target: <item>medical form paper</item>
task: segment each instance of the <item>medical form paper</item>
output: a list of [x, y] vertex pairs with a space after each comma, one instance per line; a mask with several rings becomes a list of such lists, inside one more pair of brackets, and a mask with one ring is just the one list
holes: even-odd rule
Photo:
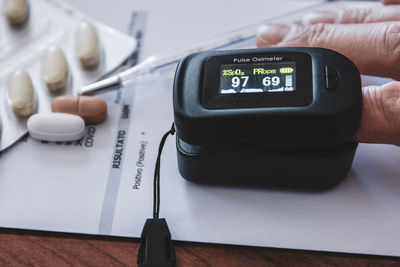
[[[139, 80], [123, 90], [102, 95], [109, 105], [108, 119], [104, 124], [86, 127], [86, 136], [79, 142], [46, 144], [27, 138], [0, 156], [0, 226], [3, 227], [104, 235], [139, 237], [146, 218], [152, 215], [153, 172], [160, 138], [170, 127], [173, 120], [172, 101], [172, 80], [152, 75]], [[400, 256], [400, 229], [400, 168], [400, 149], [394, 146], [360, 144], [351, 172], [343, 183], [331, 190], [318, 193], [287, 191], [273, 189], [202, 185], [189, 182], [183, 179], [178, 172], [174, 138], [168, 138], [162, 158], [161, 169], [161, 216], [167, 219], [174, 240], [328, 251]], [[271, 5], [274, 1], [264, 1], [271, 12], [280, 13], [305, 7], [315, 5], [316, 1], [308, 2], [298, 1], [292, 2], [280, 1], [282, 6]], [[149, 27], [156, 24], [149, 11], [148, 35], [144, 37], [142, 56], [160, 52], [153, 42], [147, 47], [147, 42], [157, 35]], [[225, 24], [225, 31], [239, 27], [233, 20]], [[266, 13], [254, 10], [255, 21]], [[200, 36], [192, 37], [183, 46], [188, 46]], [[207, 37], [206, 32], [196, 32], [202, 36]], [[216, 29], [208, 35], [218, 34]]]

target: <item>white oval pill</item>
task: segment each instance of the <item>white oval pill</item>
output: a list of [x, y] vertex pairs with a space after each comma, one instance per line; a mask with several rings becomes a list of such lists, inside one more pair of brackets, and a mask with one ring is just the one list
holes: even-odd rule
[[8, 20], [11, 24], [21, 24], [25, 22], [27, 20], [28, 16], [28, 5], [27, 0], [5, 0], [4, 5], [4, 12]]
[[55, 46], [51, 46], [44, 54], [42, 61], [42, 76], [44, 81], [46, 85], [50, 91], [58, 91], [66, 87], [68, 80], [68, 64], [64, 54], [62, 50]]
[[85, 124], [82, 118], [76, 115], [64, 113], [49, 113], [45, 114], [36, 114], [30, 117], [27, 123], [29, 133], [33, 138], [46, 141], [72, 141], [81, 139], [85, 133]]
[[96, 30], [94, 26], [83, 20], [79, 25], [76, 34], [76, 52], [82, 66], [86, 68], [92, 68], [98, 65], [100, 58], [100, 47], [98, 35]]
[[32, 81], [28, 73], [19, 69], [18, 71], [12, 73], [9, 79], [8, 88], [8, 102], [11, 109], [17, 116], [23, 117], [32, 115], [34, 112], [34, 89]]

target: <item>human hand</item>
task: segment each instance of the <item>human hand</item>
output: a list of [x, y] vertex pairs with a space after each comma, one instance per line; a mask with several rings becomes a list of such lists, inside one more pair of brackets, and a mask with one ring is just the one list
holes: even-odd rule
[[[323, 11], [306, 15], [303, 19], [304, 25], [289, 24], [276, 24], [264, 25], [259, 28], [257, 36], [257, 47], [297, 47], [301, 46], [322, 47], [334, 50], [346, 56], [353, 61], [362, 74], [389, 77], [400, 81], [400, 5], [397, 6], [384, 6], [361, 9], [348, 9]], [[400, 82], [393, 82], [380, 86], [370, 86], [362, 88], [363, 102], [363, 109], [361, 122], [358, 130], [354, 137], [357, 142], [394, 144], [400, 146]], [[400, 0], [383, 0], [383, 4], [400, 4]]]

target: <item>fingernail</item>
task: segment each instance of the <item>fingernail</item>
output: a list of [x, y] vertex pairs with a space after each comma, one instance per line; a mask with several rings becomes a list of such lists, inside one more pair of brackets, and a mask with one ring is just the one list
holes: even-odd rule
[[310, 13], [303, 16], [302, 20], [303, 24], [308, 24], [327, 23], [335, 23], [338, 17], [338, 16], [337, 12], [327, 11], [323, 11], [325, 12]]
[[258, 28], [257, 33], [257, 41], [258, 39], [260, 45], [265, 46], [273, 45], [277, 44], [283, 40], [284, 38], [289, 32], [291, 28], [291, 25], [283, 24], [270, 24], [266, 25], [262, 25]]

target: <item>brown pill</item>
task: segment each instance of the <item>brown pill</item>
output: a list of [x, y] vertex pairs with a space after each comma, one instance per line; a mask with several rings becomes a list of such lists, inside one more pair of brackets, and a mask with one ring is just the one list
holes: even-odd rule
[[68, 113], [78, 115], [83, 118], [86, 124], [97, 124], [102, 122], [106, 119], [107, 115], [107, 104], [103, 99], [91, 96], [60, 96], [52, 99], [51, 106], [52, 112]]

